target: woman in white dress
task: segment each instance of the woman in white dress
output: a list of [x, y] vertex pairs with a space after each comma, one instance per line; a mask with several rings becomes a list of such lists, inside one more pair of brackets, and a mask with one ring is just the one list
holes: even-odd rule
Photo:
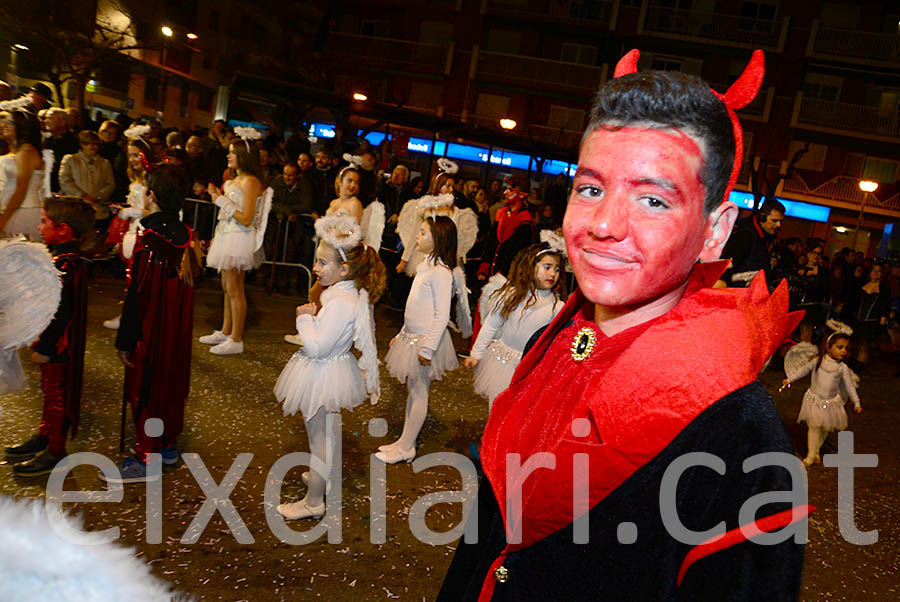
[[260, 266], [265, 257], [258, 242], [257, 229], [265, 227], [267, 216], [258, 216], [257, 205], [262, 199], [263, 190], [259, 173], [259, 155], [257, 146], [245, 140], [231, 143], [227, 157], [229, 169], [235, 170], [238, 176], [225, 182], [223, 191], [210, 183], [208, 190], [209, 194], [219, 208], [218, 224], [207, 256], [207, 265], [220, 271], [224, 298], [224, 312], [222, 328], [199, 338], [200, 343], [212, 345], [211, 352], [218, 355], [238, 354], [244, 352], [243, 335], [247, 304], [244, 288], [245, 273]]
[[53, 158], [52, 151], [39, 152], [42, 147], [40, 125], [36, 116], [25, 109], [11, 108], [0, 113], [0, 136], [9, 144], [10, 152], [0, 158], [0, 225], [0, 233], [8, 235], [23, 234], [36, 241], [40, 240], [38, 229], [43, 199], [50, 196], [49, 175]]

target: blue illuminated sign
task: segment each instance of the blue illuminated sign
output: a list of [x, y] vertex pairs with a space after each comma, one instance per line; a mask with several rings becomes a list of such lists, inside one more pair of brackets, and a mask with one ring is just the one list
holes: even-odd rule
[[[830, 215], [830, 208], [825, 206], [779, 198], [776, 199], [785, 206], [786, 216], [818, 222], [828, 222]], [[741, 208], [752, 210], [754, 209], [754, 196], [750, 193], [741, 191], [733, 190], [730, 195], [729, 199], [734, 202]]]

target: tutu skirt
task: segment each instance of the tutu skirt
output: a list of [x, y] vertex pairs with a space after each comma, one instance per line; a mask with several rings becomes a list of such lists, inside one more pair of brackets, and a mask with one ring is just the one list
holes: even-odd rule
[[486, 352], [474, 369], [474, 391], [480, 395], [489, 399], [489, 409], [495, 398], [509, 386], [514, 372], [522, 357], [521, 353], [517, 352], [499, 340], [495, 340], [488, 347]]
[[385, 358], [385, 363], [390, 374], [402, 383], [406, 383], [409, 378], [427, 378], [432, 381], [441, 379], [446, 372], [456, 369], [459, 365], [457, 356], [448, 330], [445, 329], [429, 366], [424, 366], [419, 363], [418, 353], [425, 335], [413, 335], [404, 330], [400, 331]]
[[308, 358], [301, 349], [292, 356], [280, 375], [274, 387], [274, 392], [277, 399], [282, 402], [285, 416], [292, 415], [299, 410], [307, 421], [313, 418], [318, 411], [323, 408], [329, 412], [337, 412], [343, 409], [352, 409], [363, 403], [367, 397], [364, 381], [356, 359], [351, 353], [345, 353], [333, 358]]
[[256, 249], [256, 235], [254, 230], [236, 231], [225, 227], [225, 221], [220, 221], [218, 225], [209, 249], [207, 260], [207, 266], [220, 270], [236, 269], [240, 271], [247, 271], [258, 268], [265, 258], [262, 248]]
[[848, 426], [848, 418], [844, 406], [845, 402], [839, 393], [832, 398], [827, 400], [821, 398], [808, 389], [804, 395], [802, 404], [797, 423], [806, 422], [809, 427], [818, 427], [830, 431], [834, 430], [841, 431]]

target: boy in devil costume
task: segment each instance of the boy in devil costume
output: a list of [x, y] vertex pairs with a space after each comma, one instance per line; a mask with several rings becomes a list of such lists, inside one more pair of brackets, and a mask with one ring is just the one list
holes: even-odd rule
[[[134, 251], [129, 284], [115, 345], [120, 359], [125, 366], [124, 397], [131, 406], [137, 438], [134, 457], [127, 458], [119, 467], [118, 475], [100, 474], [107, 482], [126, 483], [144, 482], [159, 476], [147, 476], [146, 454], [160, 453], [164, 464], [175, 464], [179, 458], [175, 442], [183, 427], [185, 401], [189, 391], [194, 291], [194, 280], [199, 273], [200, 250], [193, 231], [179, 220], [179, 214], [191, 185], [187, 173], [178, 167], [164, 163], [147, 176], [147, 204], [156, 203], [160, 210], [141, 219]], [[144, 427], [150, 418], [161, 419], [163, 427], [162, 433]]]
[[488, 237], [483, 255], [484, 259], [479, 268], [478, 274], [479, 280], [486, 280], [498, 272], [504, 275], [508, 273], [512, 260], [519, 251], [532, 243], [532, 228], [533, 218], [524, 203], [528, 196], [527, 192], [521, 191], [519, 181], [512, 179], [505, 193], [507, 200], [507, 204], [498, 210], [496, 216], [496, 222]]
[[[525, 355], [508, 389], [496, 398], [483, 436], [481, 454], [485, 477], [478, 496], [478, 544], [460, 543], [438, 601], [789, 600], [798, 597], [803, 551], [792, 535], [805, 539], [806, 499], [801, 467], [774, 404], [755, 377], [765, 361], [797, 323], [797, 316], [787, 314], [787, 290], [782, 284], [771, 296], [761, 275], [746, 289], [711, 289], [724, 267], [718, 259], [739, 210], [727, 198], [739, 171], [743, 136], [734, 111], [750, 103], [763, 79], [763, 52], [756, 51], [747, 70], [725, 95], [718, 95], [693, 76], [668, 72], [636, 72], [638, 53], [632, 50], [618, 65], [613, 79], [597, 94], [563, 225], [567, 248], [580, 287]], [[744, 461], [769, 451], [757, 467]]]
[[79, 199], [71, 198], [53, 198], [46, 200], [41, 211], [41, 221], [38, 228], [54, 259], [55, 266], [62, 274], [63, 284], [59, 306], [53, 319], [34, 345], [31, 360], [41, 366], [41, 385], [43, 396], [43, 413], [38, 432], [25, 443], [5, 449], [6, 459], [11, 462], [21, 462], [13, 467], [14, 475], [28, 477], [48, 474], [66, 457], [65, 442], [69, 428], [73, 437], [77, 434], [83, 373], [86, 334], [87, 286], [86, 259], [81, 255], [79, 240], [94, 228], [94, 212], [90, 205]]

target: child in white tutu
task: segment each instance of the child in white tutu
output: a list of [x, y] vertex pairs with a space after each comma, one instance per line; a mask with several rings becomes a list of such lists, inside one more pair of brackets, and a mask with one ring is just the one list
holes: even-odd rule
[[450, 217], [438, 216], [424, 219], [416, 240], [416, 247], [427, 258], [418, 265], [405, 308], [403, 328], [393, 339], [385, 361], [391, 375], [407, 385], [408, 391], [404, 425], [400, 438], [394, 442], [380, 447], [376, 457], [386, 463], [411, 462], [416, 456], [416, 440], [427, 416], [430, 381], [441, 379], [444, 373], [458, 367], [458, 361], [448, 328], [451, 306], [454, 294], [457, 298], [457, 322], [463, 337], [471, 337], [471, 326], [464, 275], [457, 263], [456, 227]]
[[489, 311], [465, 364], [466, 368], [474, 368], [474, 390], [489, 400], [489, 410], [498, 395], [507, 388], [520, 361], [526, 344], [534, 333], [550, 323], [563, 306], [566, 294], [563, 273], [565, 257], [565, 244], [561, 235], [549, 230], [541, 232], [542, 243], [531, 245], [520, 251], [513, 260], [508, 281], [488, 299]]
[[224, 183], [224, 193], [213, 184], [209, 184], [209, 194], [219, 208], [218, 222], [207, 258], [207, 266], [215, 268], [220, 272], [224, 298], [224, 312], [222, 328], [199, 338], [200, 343], [212, 345], [211, 352], [220, 355], [238, 354], [244, 352], [243, 335], [247, 307], [244, 286], [245, 272], [259, 267], [264, 259], [262, 243], [268, 219], [268, 209], [271, 205], [272, 190], [267, 188], [264, 195], [261, 182], [258, 146], [249, 142], [254, 136], [246, 130], [258, 131], [251, 128], [235, 128], [245, 140], [231, 144], [227, 157], [229, 169], [236, 169], [237, 177]]
[[[380, 297], [386, 287], [386, 272], [377, 252], [361, 243], [362, 234], [360, 225], [350, 216], [328, 217], [316, 220], [316, 233], [320, 237], [313, 271], [324, 288], [321, 298], [322, 306], [317, 315], [315, 303], [298, 306], [296, 323], [301, 345], [284, 368], [274, 387], [275, 397], [282, 402], [285, 416], [301, 412], [305, 420], [311, 454], [326, 464], [325, 475], [313, 470], [302, 475], [309, 489], [303, 501], [278, 505], [277, 510], [287, 519], [318, 517], [325, 513], [324, 498], [335, 436], [340, 436], [327, 430], [328, 414], [359, 406], [368, 396], [374, 404], [379, 395], [378, 358], [375, 344], [372, 306]], [[349, 351], [354, 344], [361, 354], [359, 360]]]
[[855, 385], [858, 378], [844, 362], [848, 352], [852, 330], [844, 324], [829, 319], [827, 325], [834, 330], [826, 339], [822, 348], [816, 356], [803, 362], [802, 354], [810, 344], [798, 344], [785, 356], [785, 371], [787, 375], [783, 382], [786, 386], [811, 373], [811, 383], [804, 395], [798, 422], [806, 422], [808, 429], [808, 453], [802, 464], [808, 467], [820, 461], [819, 451], [829, 432], [833, 430], [841, 431], [847, 427], [848, 421], [844, 406], [848, 397], [853, 401], [855, 413], [861, 413], [862, 409]]

